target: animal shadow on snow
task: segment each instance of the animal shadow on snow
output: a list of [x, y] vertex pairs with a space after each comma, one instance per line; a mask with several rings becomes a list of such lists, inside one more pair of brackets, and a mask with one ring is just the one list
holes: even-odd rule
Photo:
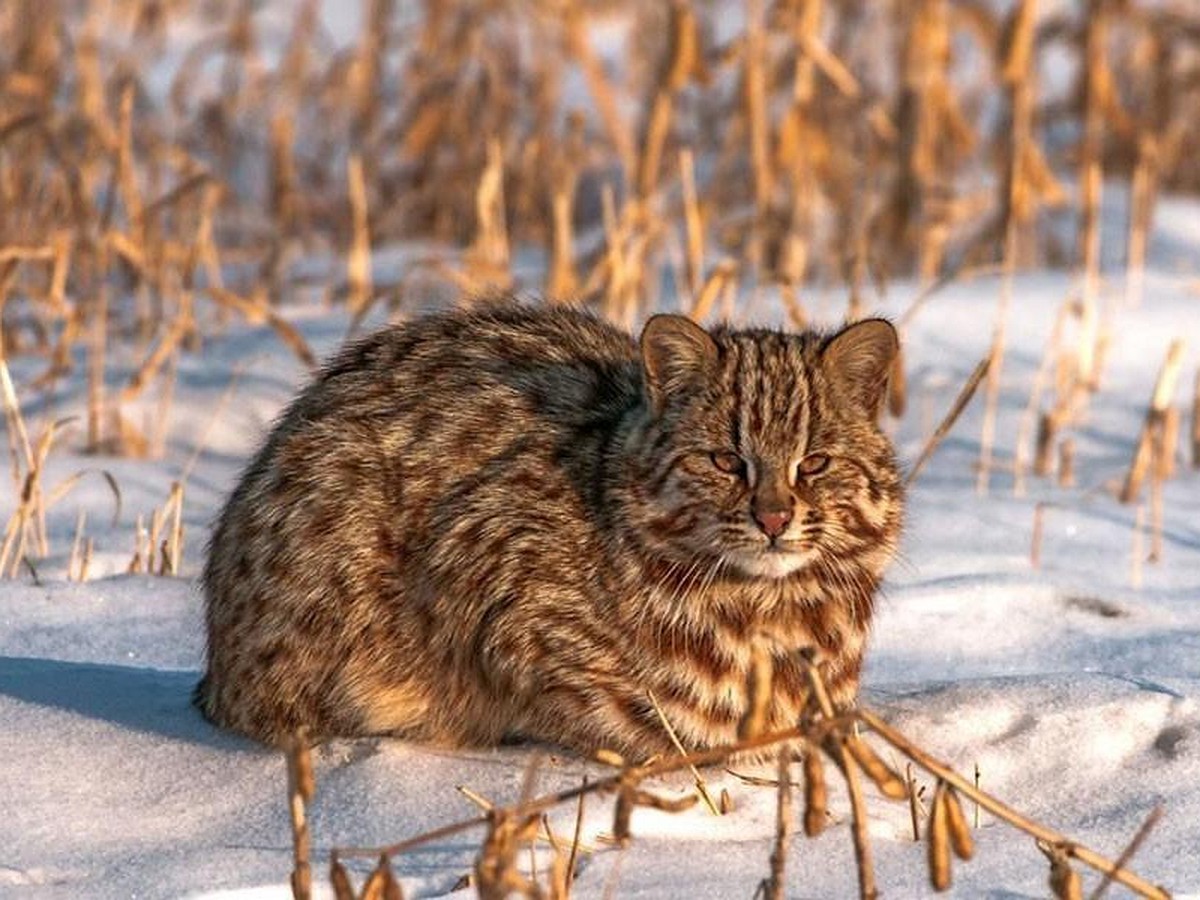
[[258, 746], [249, 740], [221, 730], [207, 722], [190, 701], [198, 676], [196, 672], [30, 658], [0, 656], [0, 694], [27, 703], [52, 708], [106, 722], [128, 730], [229, 750], [243, 750]]

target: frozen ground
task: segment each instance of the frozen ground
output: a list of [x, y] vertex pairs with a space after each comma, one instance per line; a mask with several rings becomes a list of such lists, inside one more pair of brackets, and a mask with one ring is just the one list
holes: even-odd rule
[[[1182, 381], [1190, 387], [1200, 343], [1200, 301], [1195, 280], [1171, 267], [1152, 271], [1142, 308], [1116, 311], [1110, 360], [1086, 421], [1076, 431], [1079, 487], [1067, 490], [1033, 479], [1026, 497], [1013, 497], [1010, 475], [997, 473], [987, 500], [973, 493], [981, 405], [972, 405], [913, 489], [902, 559], [889, 578], [866, 674], [866, 701], [908, 734], [964, 771], [979, 763], [984, 786], [1021, 810], [1114, 858], [1156, 803], [1167, 812], [1134, 861], [1135, 870], [1183, 895], [1200, 894], [1200, 474], [1184, 464], [1165, 490], [1164, 559], [1143, 566], [1141, 587], [1131, 584], [1133, 508], [1120, 506], [1103, 487], [1124, 472], [1164, 348], [1177, 335], [1191, 338]], [[203, 354], [182, 360], [164, 460], [149, 462], [84, 457], [70, 450], [77, 433], [51, 458], [50, 486], [83, 468], [106, 468], [122, 487], [122, 510], [114, 525], [112, 497], [104, 480], [92, 474], [50, 512], [51, 558], [38, 563], [38, 576], [0, 583], [0, 897], [285, 897], [290, 847], [281, 756], [209, 727], [188, 704], [203, 646], [195, 581], [208, 521], [275, 413], [304, 375], [269, 330], [243, 327], [211, 339]], [[395, 740], [336, 743], [319, 749], [312, 826], [321, 869], [330, 845], [386, 843], [474, 813], [458, 784], [504, 802], [514, 798], [530, 749], [437, 753]], [[749, 897], [767, 868], [775, 793], [715, 770], [710, 783], [728, 789], [737, 807], [731, 815], [635, 813], [632, 849], [604, 849], [588, 859], [576, 885], [579, 897], [601, 897], [615, 880], [617, 897]], [[906, 331], [911, 410], [895, 428], [899, 451], [908, 463], [988, 344], [999, 287], [994, 279], [954, 286], [928, 302]], [[1008, 455], [1055, 312], [1071, 285], [1066, 275], [1022, 276], [1014, 293], [997, 452]], [[1045, 897], [1046, 865], [1030, 840], [983, 815], [976, 859], [954, 870], [958, 897]], [[133, 516], [161, 505], [198, 445], [202, 448], [187, 478], [185, 578], [122, 575], [133, 552]], [[924, 849], [911, 841], [907, 808], [875, 797], [870, 804], [880, 882], [888, 897], [926, 896]], [[855, 883], [848, 831], [837, 826], [815, 841], [796, 840], [790, 858], [789, 897], [849, 896]], [[471, 866], [478, 837], [470, 833], [397, 860], [409, 896], [443, 896]], [[298, 305], [288, 316], [323, 354], [334, 349], [347, 324], [341, 315]], [[66, 581], [66, 560], [79, 508], [96, 545], [89, 582]], [[81, 410], [82, 385], [70, 384], [51, 401], [25, 394], [31, 427]], [[556, 757], [542, 771], [540, 790], [575, 784], [589, 765]], [[1194, 243], [1195, 210], [1165, 207], [1165, 235]], [[1028, 560], [1033, 508], [1048, 501], [1041, 569]], [[610, 826], [610, 801], [595, 800], [588, 806], [586, 840]], [[880, 309], [899, 316], [914, 290], [898, 284]], [[827, 322], [841, 314], [841, 297], [810, 298]], [[777, 307], [763, 298], [744, 315], [769, 321]], [[552, 817], [559, 834], [570, 833], [573, 808]], [[14, 369], [19, 391], [37, 372], [25, 362]], [[15, 498], [0, 493], [0, 516], [8, 517]], [[833, 813], [845, 819], [845, 798], [835, 794]]]

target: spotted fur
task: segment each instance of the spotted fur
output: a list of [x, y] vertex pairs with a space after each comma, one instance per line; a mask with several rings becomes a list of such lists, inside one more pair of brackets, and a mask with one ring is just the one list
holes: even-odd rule
[[872, 319], [831, 335], [719, 328], [709, 333], [676, 315], [651, 318], [639, 341], [582, 312], [501, 302], [390, 327], [344, 348], [288, 408], [232, 494], [216, 525], [203, 578], [208, 625], [207, 672], [197, 689], [197, 703], [212, 720], [270, 743], [303, 726], [314, 736], [389, 734], [448, 745], [489, 744], [520, 735], [587, 752], [604, 747], [641, 757], [670, 748], [646, 693], [651, 689], [687, 747], [700, 748], [732, 740], [746, 705], [746, 677], [755, 644], [769, 649], [777, 669], [770, 724], [793, 722], [804, 682], [794, 651], [815, 646], [828, 661], [834, 699], [845, 705], [854, 699], [878, 581], [897, 544], [903, 499], [891, 448], [875, 422], [897, 340], [890, 324]]

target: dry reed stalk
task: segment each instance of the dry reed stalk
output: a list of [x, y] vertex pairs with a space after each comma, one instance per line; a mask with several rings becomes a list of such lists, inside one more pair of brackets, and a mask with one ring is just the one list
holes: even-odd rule
[[1152, 449], [1150, 454], [1154, 461], [1151, 466], [1150, 507], [1151, 533], [1150, 552], [1146, 560], [1151, 563], [1157, 563], [1161, 560], [1163, 549], [1164, 506], [1163, 493], [1163, 467], [1159, 462], [1165, 452], [1163, 445], [1163, 429], [1161, 421], [1153, 430], [1151, 441]]
[[764, 645], [756, 643], [753, 648], [750, 668], [747, 679], [747, 696], [746, 711], [738, 727], [738, 738], [743, 739], [757, 736], [765, 731], [770, 709], [773, 674], [773, 663], [769, 652]]
[[975, 393], [981, 381], [990, 369], [992, 358], [990, 353], [977, 364], [960, 391], [950, 409], [924, 447], [904, 481], [906, 487], [914, 482], [935, 450], [951, 429]]
[[1082, 900], [1082, 885], [1079, 874], [1069, 865], [1068, 846], [1054, 845], [1039, 841], [1036, 846], [1050, 862], [1051, 866], [1048, 880], [1051, 891], [1057, 900]]
[[[1161, 803], [1152, 810], [1117, 859], [1115, 865], [1117, 869], [1125, 868], [1146, 838], [1162, 817], [1164, 809]], [[1106, 874], [1100, 883], [1089, 896], [1089, 900], [1100, 900], [1111, 885], [1113, 880], [1110, 874]]]
[[920, 815], [923, 810], [919, 799], [925, 788], [918, 789], [911, 761], [906, 764], [905, 778], [912, 833], [914, 842], [920, 842]]
[[357, 900], [354, 890], [347, 871], [338, 858], [335, 851], [331, 856], [329, 881], [334, 894], [335, 900]]
[[715, 266], [699, 293], [692, 308], [688, 313], [689, 317], [698, 322], [703, 322], [711, 313], [718, 299], [723, 293], [727, 292], [735, 285], [738, 266], [737, 262], [728, 257], [723, 259]]
[[83, 536], [86, 523], [86, 511], [82, 507], [78, 513], [71, 553], [67, 568], [67, 576], [68, 580], [84, 581], [80, 564]]
[[980, 452], [976, 485], [976, 495], [987, 496], [993, 460], [993, 447], [1000, 392], [1001, 371], [1004, 359], [1006, 329], [1011, 292], [1011, 279], [1006, 277], [999, 304], [989, 357], [984, 410], [980, 436]]
[[[285, 237], [293, 234], [296, 228], [299, 197], [296, 185], [298, 180], [294, 151], [294, 121], [288, 113], [279, 111], [271, 119], [269, 130], [269, 175], [268, 212]], [[210, 268], [210, 280], [214, 269]], [[219, 266], [214, 271], [219, 274]]]
[[860, 736], [852, 735], [845, 740], [846, 749], [864, 772], [875, 784], [883, 796], [893, 800], [903, 800], [908, 795], [904, 782], [897, 773], [890, 768]]
[[504, 179], [504, 159], [502, 145], [498, 139], [492, 137], [487, 143], [485, 168], [481, 176], [477, 190], [475, 207], [477, 230], [469, 255], [470, 270], [473, 278], [480, 283], [496, 282], [506, 283], [510, 275], [510, 251], [505, 208]]
[[888, 379], [887, 407], [890, 413], [894, 418], [902, 418], [907, 409], [908, 397], [906, 362], [903, 339], [893, 360]]
[[143, 516], [139, 513], [136, 518], [134, 540], [135, 544], [134, 549], [134, 553], [126, 570], [130, 574], [135, 574], [142, 571], [143, 563], [142, 549], [146, 538]]
[[835, 739], [829, 739], [838, 754], [835, 759], [841, 769], [846, 783], [851, 805], [851, 827], [859, 885], [859, 895], [862, 900], [874, 900], [878, 895], [875, 879], [865, 806], [857, 764], [854, 759], [845, 749], [844, 743], [834, 743]]
[[1006, 193], [1002, 200], [1004, 237], [1003, 270], [1000, 295], [993, 332], [992, 347], [993, 366], [989, 370], [985, 398], [985, 409], [981, 429], [979, 466], [976, 487], [977, 495], [986, 496], [989, 489], [1001, 377], [1004, 362], [1006, 329], [1018, 259], [1020, 239], [1034, 213], [1030, 180], [1026, 164], [1032, 139], [1033, 93], [1032, 80], [1032, 53], [1036, 0], [1022, 0], [1014, 10], [1009, 35], [1008, 54], [1004, 61], [1002, 76], [1006, 86], [1011, 122], [1008, 165], [1004, 185]]
[[566, 885], [568, 894], [576, 876], [578, 854], [580, 850], [583, 824], [586, 793], [589, 778], [585, 775], [582, 782], [583, 790], [579, 793], [576, 810], [576, 814], [572, 841], [566, 867]]
[[[839, 767], [845, 780], [851, 806], [851, 828], [859, 886], [859, 892], [861, 900], [874, 900], [878, 895], [874, 874], [865, 807], [858, 767], [854, 757], [847, 749], [848, 738], [830, 733], [820, 745]], [[811, 695], [825, 720], [833, 720], [835, 713], [818, 666], [812, 655], [807, 654], [805, 660]], [[817, 749], [814, 742], [809, 751], [815, 753]]]
[[1140, 589], [1143, 583], [1142, 572], [1144, 553], [1145, 505], [1139, 505], [1135, 514], [1132, 537], [1130, 583], [1136, 589]]
[[1170, 345], [1159, 373], [1134, 455], [1120, 493], [1121, 503], [1133, 503], [1139, 496], [1142, 484], [1152, 465], [1155, 440], [1154, 433], [1162, 430], [1165, 413], [1174, 395], [1182, 364], [1185, 345], [1183, 339], [1176, 339]]
[[184, 292], [180, 298], [180, 308], [169, 330], [165, 333], [131, 376], [128, 382], [117, 396], [118, 406], [128, 404], [137, 398], [157, 375], [163, 366], [177, 350], [186, 336], [195, 327], [191, 309], [191, 292]]
[[1149, 230], [1151, 225], [1158, 153], [1158, 141], [1154, 135], [1147, 131], [1139, 136], [1137, 160], [1130, 187], [1130, 209], [1128, 229], [1125, 304], [1128, 308], [1135, 309], [1140, 307], [1144, 291], [1145, 261]]
[[1157, 471], [1159, 477], [1165, 481], [1175, 476], [1176, 456], [1178, 451], [1181, 417], [1179, 409], [1170, 405], [1164, 412], [1161, 425], [1161, 453], [1157, 459], [1158, 466]]
[[20, 479], [17, 450], [19, 450], [27, 471], [31, 471], [35, 466], [35, 459], [14, 386], [4, 353], [3, 343], [0, 341], [0, 394], [3, 400], [5, 416], [10, 437], [10, 445], [14, 466], [14, 479], [19, 487]]
[[691, 148], [681, 148], [679, 156], [686, 243], [686, 276], [688, 288], [692, 298], [693, 308], [697, 304], [704, 272], [704, 227], [695, 184], [694, 158]]
[[[973, 784], [977, 792], [980, 788], [981, 773], [978, 761], [973, 766]], [[973, 803], [973, 827], [977, 830], [980, 826], [980, 808], [977, 801]]]
[[791, 749], [786, 745], [781, 745], [777, 759], [777, 775], [778, 783], [775, 839], [770, 858], [770, 870], [768, 878], [761, 884], [761, 892], [766, 900], [783, 900], [787, 852], [790, 839], [792, 822], [792, 799], [790, 773]]
[[1061, 487], [1067, 488], [1075, 486], [1075, 471], [1074, 467], [1075, 453], [1074, 441], [1068, 437], [1059, 442], [1059, 459], [1058, 482]]
[[578, 277], [574, 265], [573, 210], [577, 179], [577, 172], [573, 162], [568, 162], [563, 165], [550, 194], [550, 210], [551, 214], [549, 266], [546, 281], [546, 292], [550, 301], [574, 297], [578, 289]]
[[366, 189], [362, 160], [357, 154], [352, 154], [347, 163], [347, 179], [353, 231], [351, 245], [347, 260], [347, 277], [349, 292], [349, 306], [354, 319], [359, 320], [370, 305], [374, 293], [371, 266], [371, 246]]
[[743, 69], [742, 74], [743, 99], [749, 140], [755, 207], [760, 223], [769, 211], [773, 194], [774, 178], [770, 158], [766, 76], [765, 67], [767, 60], [766, 37], [762, 21], [762, 9], [760, 0], [749, 0], [746, 4], [746, 27], [744, 48], [742, 52]]
[[364, 884], [359, 900], [403, 900], [403, 893], [391, 867], [389, 858], [382, 854], [376, 867], [370, 874]]
[[627, 183], [634, 173], [636, 152], [629, 130], [619, 111], [617, 98], [609, 82], [602, 63], [597, 57], [589, 42], [584, 24], [584, 12], [579, 4], [569, 4], [566, 10], [564, 26], [568, 48], [578, 61], [583, 71], [591, 95], [596, 103], [601, 119], [618, 156], [624, 178]]
[[[651, 689], [647, 689], [647, 695], [659, 720], [674, 746], [681, 757], [687, 757], [687, 751], [680, 741], [676, 732]], [[707, 784], [695, 766], [690, 766], [689, 770], [693, 777], [695, 786], [699, 795], [713, 815], [719, 816], [720, 812], [708, 789]]]
[[1060, 423], [1060, 411], [1057, 407], [1049, 412], [1044, 412], [1039, 416], [1033, 467], [1034, 474], [1040, 477], [1046, 477], [1053, 471], [1054, 457], [1053, 451]]
[[809, 745], [805, 750], [803, 764], [805, 795], [804, 824], [805, 832], [808, 837], [815, 837], [823, 832], [827, 819], [827, 789], [821, 752], [817, 746]]
[[952, 788], [946, 787], [945, 793], [946, 799], [947, 825], [952, 849], [957, 857], [964, 861], [968, 861], [974, 856], [974, 843], [959, 798]]
[[183, 549], [183, 531], [182, 512], [184, 497], [183, 485], [178, 481], [172, 483], [168, 502], [169, 514], [171, 525], [167, 545], [169, 552], [165, 562], [167, 562], [167, 574], [179, 575]]
[[1095, 340], [1096, 303], [1099, 292], [1100, 244], [1100, 210], [1102, 195], [1102, 159], [1104, 136], [1104, 110], [1112, 101], [1113, 81], [1106, 57], [1106, 48], [1109, 20], [1109, 0], [1089, 0], [1083, 35], [1083, 133], [1080, 157], [1080, 192], [1082, 204], [1079, 235], [1081, 264], [1083, 271], [1081, 349], [1079, 360], [1079, 381], [1081, 385], [1092, 385], [1095, 375], [1091, 367], [1092, 357], [1087, 346]]
[[158, 552], [162, 522], [161, 509], [155, 508], [151, 514], [149, 529], [147, 539], [147, 549], [146, 570], [148, 574], [154, 574], [158, 565]]
[[1191, 464], [1194, 469], [1200, 469], [1200, 368], [1198, 368], [1194, 380], [1193, 395], [1191, 413]]
[[946, 891], [951, 885], [951, 852], [949, 832], [949, 814], [946, 783], [939, 780], [934, 791], [927, 835], [927, 851], [931, 885], [936, 892]]
[[1041, 563], [1045, 508], [1047, 504], [1043, 502], [1037, 502], [1034, 507], [1030, 556], [1031, 568], [1040, 568]]
[[672, 117], [675, 95], [687, 84], [699, 66], [699, 34], [695, 15], [690, 6], [682, 0], [672, 0], [668, 28], [668, 46], [660, 67], [648, 113], [642, 131], [635, 183], [638, 198], [644, 202], [654, 191], [658, 181], [662, 155]]
[[[1020, 419], [1014, 453], [1014, 496], [1023, 496], [1025, 488], [1025, 471], [1028, 458], [1028, 447], [1036, 421], [1038, 426], [1037, 447], [1034, 454], [1036, 474], [1039, 460], [1048, 473], [1049, 458], [1042, 456], [1044, 452], [1042, 429], [1045, 413], [1039, 414], [1042, 393], [1054, 359], [1054, 350], [1060, 342], [1067, 312], [1065, 305], [1060, 307], [1037, 369], [1028, 401]], [[1047, 428], [1058, 428], [1052, 420], [1044, 422]], [[1057, 406], [1049, 415], [1062, 415]]]
[[290, 820], [293, 837], [293, 871], [290, 879], [294, 900], [309, 900], [312, 894], [311, 871], [309, 859], [311, 843], [306, 814], [306, 804], [311, 800], [315, 790], [315, 784], [310, 751], [304, 734], [300, 732], [290, 738], [286, 747], [287, 775]]
[[316, 356], [302, 336], [294, 327], [268, 306], [265, 297], [258, 297], [252, 300], [241, 297], [230, 291], [210, 285], [208, 289], [209, 296], [221, 306], [237, 312], [244, 317], [247, 322], [253, 324], [266, 324], [272, 328], [284, 343], [304, 365], [311, 369], [315, 369], [318, 363]]
[[394, 0], [369, 0], [363, 19], [363, 26], [357, 51], [354, 56], [353, 67], [353, 83], [354, 105], [353, 128], [354, 135], [360, 140], [371, 132], [379, 113], [382, 90], [383, 65], [388, 49], [388, 41], [392, 26]]
[[104, 436], [102, 431], [106, 408], [104, 382], [106, 353], [108, 336], [108, 290], [105, 280], [105, 255], [102, 247], [93, 253], [93, 272], [91, 282], [94, 287], [91, 303], [88, 332], [87, 403], [87, 449], [91, 452], [98, 452], [101, 448]]

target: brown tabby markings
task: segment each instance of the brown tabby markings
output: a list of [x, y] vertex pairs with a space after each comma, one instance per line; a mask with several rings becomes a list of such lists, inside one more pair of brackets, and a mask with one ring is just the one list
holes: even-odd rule
[[670, 747], [645, 692], [652, 690], [687, 746], [698, 748], [732, 740], [746, 704], [745, 681], [755, 643], [770, 649], [777, 669], [771, 725], [794, 721], [804, 681], [793, 651], [814, 645], [828, 660], [835, 701], [853, 702], [877, 583], [895, 548], [903, 500], [890, 445], [874, 423], [897, 341], [890, 325], [873, 319], [831, 335], [701, 329], [678, 316], [654, 317], [639, 341], [581, 312], [500, 303], [393, 326], [344, 349], [288, 409], [243, 477], [218, 520], [204, 576], [208, 627], [208, 668], [196, 700], [214, 721], [272, 743], [305, 725], [315, 737], [387, 733], [447, 744], [491, 743], [520, 734], [589, 752], [603, 746], [641, 757]]

